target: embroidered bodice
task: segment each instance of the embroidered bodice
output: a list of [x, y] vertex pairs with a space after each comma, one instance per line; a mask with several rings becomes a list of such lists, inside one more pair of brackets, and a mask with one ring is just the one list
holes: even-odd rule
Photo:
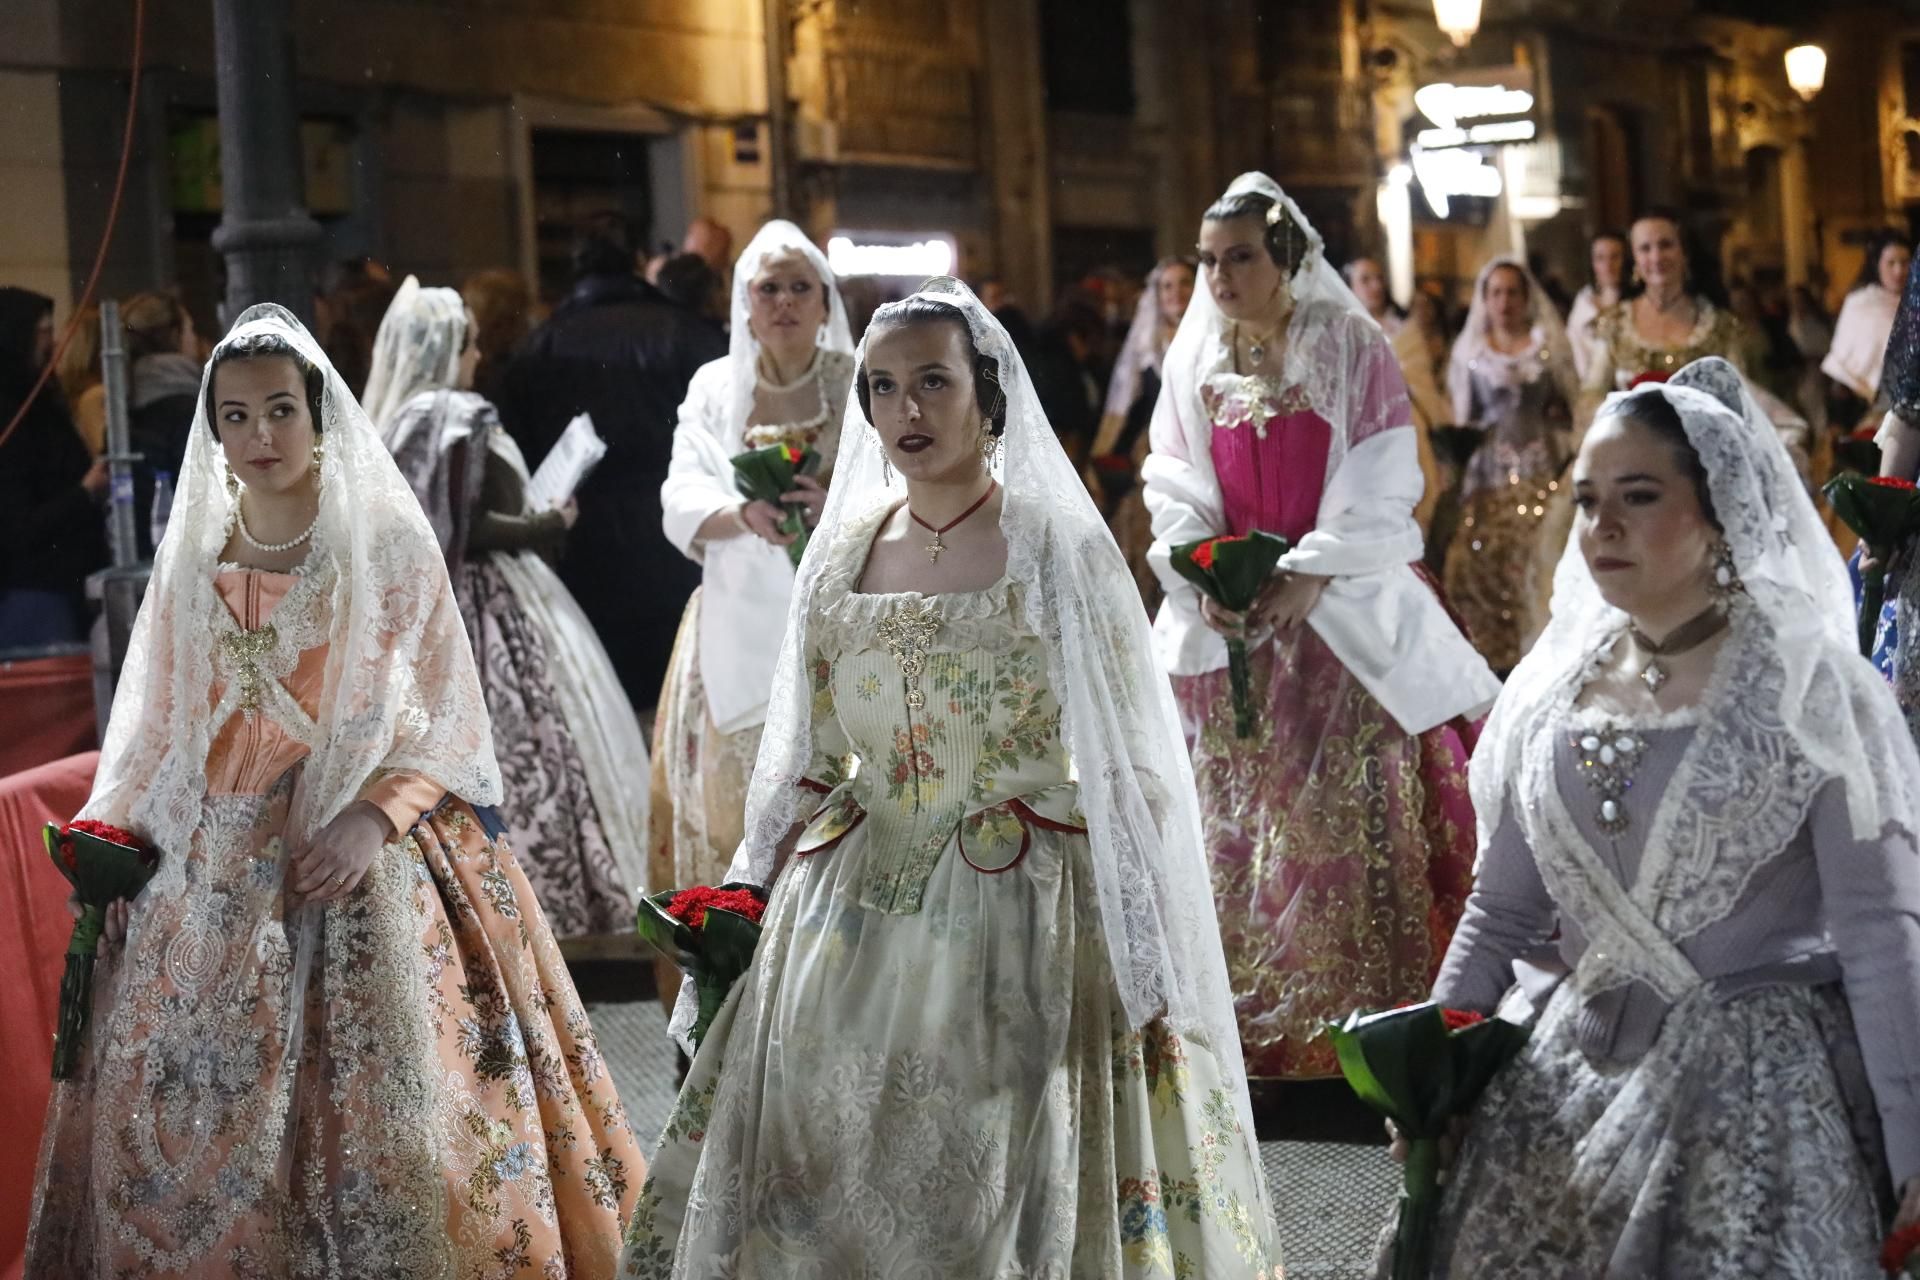
[[855, 593], [868, 537], [843, 537], [818, 587], [809, 626], [809, 668], [815, 748], [809, 782], [828, 794], [796, 848], [804, 856], [822, 851], [863, 823], [869, 848], [860, 893], [862, 905], [899, 914], [918, 911], [927, 878], [949, 847], [982, 872], [1005, 870], [1026, 850], [1028, 824], [1059, 829], [1084, 829], [1061, 729], [1061, 710], [1047, 679], [1047, 652], [1023, 619], [1020, 588], [1005, 580], [982, 591], [934, 595]]
[[1607, 355], [1614, 389], [1627, 389], [1634, 378], [1649, 373], [1668, 375], [1698, 359], [1717, 355], [1738, 363], [1739, 322], [1731, 312], [1719, 309], [1704, 297], [1696, 296], [1697, 320], [1686, 341], [1677, 347], [1662, 346], [1645, 340], [1632, 321], [1632, 300], [1625, 300], [1601, 311], [1594, 321], [1594, 333]]
[[1239, 536], [1256, 527], [1296, 542], [1314, 528], [1324, 485], [1332, 427], [1312, 406], [1303, 388], [1266, 375], [1246, 376], [1225, 369], [1206, 378], [1199, 392], [1211, 423], [1212, 459], [1219, 482], [1228, 531]]
[[[329, 650], [329, 571], [273, 572], [227, 564], [219, 567], [213, 583], [223, 610], [211, 627], [214, 676], [211, 694], [215, 707], [205, 773], [208, 795], [260, 795], [314, 749]], [[389, 771], [368, 779], [360, 796], [382, 809], [399, 832], [436, 803], [445, 792], [436, 781], [410, 771]]]
[[822, 349], [812, 372], [789, 387], [761, 389], [758, 393], [781, 410], [779, 422], [750, 424], [743, 427], [742, 449], [757, 449], [779, 444], [797, 448], [812, 448], [821, 455], [821, 476], [830, 472], [835, 460], [853, 361], [848, 354]]
[[303, 573], [282, 573], [225, 565], [215, 575], [215, 590], [226, 610], [213, 621], [214, 707], [207, 773], [210, 792], [255, 795], [311, 751], [328, 650], [324, 591]]

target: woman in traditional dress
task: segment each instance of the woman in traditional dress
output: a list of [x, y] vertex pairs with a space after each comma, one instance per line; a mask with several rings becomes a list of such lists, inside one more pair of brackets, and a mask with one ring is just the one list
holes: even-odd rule
[[1762, 1275], [1876, 1280], [1879, 1246], [1899, 1193], [1897, 1226], [1920, 1219], [1920, 766], [1890, 695], [1853, 650], [1845, 572], [1783, 450], [1730, 364], [1705, 359], [1658, 386], [1608, 400], [1572, 471], [1581, 514], [1557, 576], [1552, 623], [1503, 690], [1473, 763], [1474, 796], [1482, 837], [1478, 881], [1433, 996], [1446, 1005], [1492, 1014], [1512, 985], [1506, 1016], [1538, 1018], [1530, 1039], [1475, 1106], [1446, 1183], [1432, 1275], [1492, 1280], [1609, 1276], [1717, 1280]]
[[1589, 247], [1590, 280], [1575, 296], [1567, 317], [1566, 330], [1578, 377], [1584, 382], [1600, 354], [1600, 340], [1594, 326], [1599, 314], [1619, 303], [1627, 272], [1629, 249], [1627, 236], [1616, 230], [1602, 230], [1592, 237]]
[[526, 494], [530, 478], [523, 457], [491, 404], [470, 389], [481, 351], [473, 314], [451, 288], [424, 289], [410, 276], [398, 292], [378, 331], [366, 399], [367, 412], [426, 512], [440, 543], [478, 667], [498, 758], [505, 762], [503, 810], [511, 844], [555, 934], [562, 938], [627, 933], [632, 927], [635, 894], [646, 884], [648, 768], [645, 737], [596, 633], [553, 569], [573, 518], [572, 502], [551, 510], [531, 511]]
[[1635, 277], [1616, 305], [1601, 310], [1591, 326], [1597, 341], [1583, 386], [1580, 423], [1590, 422], [1601, 400], [1612, 391], [1628, 389], [1644, 379], [1662, 380], [1690, 362], [1712, 355], [1726, 359], [1742, 372], [1802, 475], [1817, 467], [1809, 455], [1816, 446], [1804, 416], [1752, 380], [1741, 359], [1743, 327], [1730, 309], [1715, 302], [1710, 289], [1694, 275], [1697, 267], [1678, 213], [1655, 209], [1638, 218], [1628, 230]]
[[[1385, 338], [1324, 260], [1317, 234], [1269, 177], [1248, 173], [1206, 212], [1199, 239], [1204, 281], [1169, 352], [1144, 480], [1156, 537], [1152, 555], [1168, 594], [1154, 627], [1191, 746], [1213, 883], [1250, 1073], [1264, 1077], [1326, 1077], [1337, 1069], [1322, 1026], [1358, 1007], [1386, 1007], [1419, 997], [1430, 983], [1469, 887], [1473, 828], [1464, 775], [1473, 717], [1492, 702], [1498, 683], [1414, 567], [1423, 546], [1411, 513], [1423, 487], [1405, 388]], [[1259, 528], [1293, 543], [1262, 597], [1244, 617], [1222, 612], [1169, 567], [1173, 546]], [[1255, 736], [1236, 738], [1224, 636], [1247, 638], [1256, 710]]]
[[644, 1167], [574, 988], [493, 808], [502, 791], [480, 685], [439, 549], [418, 504], [358, 405], [302, 325], [279, 306], [247, 310], [211, 358], [175, 506], [131, 640], [86, 817], [131, 830], [159, 853], [158, 873], [134, 901], [112, 907], [79, 1077], [54, 1086], [25, 1265], [29, 1277], [392, 1277], [608, 1275]]
[[1145, 558], [1153, 536], [1137, 476], [1149, 446], [1148, 426], [1161, 383], [1160, 371], [1166, 350], [1190, 302], [1196, 281], [1196, 266], [1190, 258], [1167, 257], [1150, 273], [1109, 382], [1106, 407], [1093, 448], [1089, 472], [1097, 499], [1138, 583], [1143, 601], [1151, 613], [1160, 599], [1159, 582]]
[[1570, 454], [1573, 403], [1578, 391], [1571, 353], [1554, 308], [1521, 261], [1501, 255], [1480, 271], [1466, 325], [1453, 347], [1448, 374], [1454, 422], [1486, 433], [1466, 467], [1461, 494], [1464, 513], [1446, 554], [1444, 584], [1449, 602], [1462, 618], [1473, 643], [1496, 672], [1510, 671], [1543, 627], [1549, 591], [1544, 587], [1566, 536], [1566, 524], [1549, 522], [1550, 513], [1564, 507], [1551, 502]]
[[1406, 320], [1390, 341], [1408, 391], [1412, 420], [1421, 445], [1420, 456], [1424, 490], [1414, 509], [1415, 520], [1427, 540], [1427, 562], [1437, 573], [1442, 567], [1451, 529], [1457, 524], [1459, 465], [1435, 448], [1433, 430], [1452, 425], [1451, 405], [1443, 386], [1451, 346], [1438, 299], [1429, 290], [1416, 288], [1410, 298]]
[[794, 580], [781, 510], [773, 504], [743, 499], [730, 460], [744, 451], [776, 445], [813, 449], [822, 459], [816, 473], [798, 478], [789, 500], [806, 504], [808, 524], [817, 519], [834, 464], [854, 364], [843, 302], [824, 254], [791, 222], [776, 220], [762, 226], [734, 266], [729, 354], [697, 370], [680, 410], [669, 473], [661, 491], [666, 536], [703, 569], [703, 584], [688, 603], [675, 645], [655, 730], [651, 879], [663, 888], [719, 883], [741, 840], [747, 798]]
[[[1909, 272], [1902, 300], [1888, 338], [1879, 388], [1890, 406], [1874, 439], [1881, 451], [1880, 476], [1912, 482], [1920, 479], [1920, 272]], [[1906, 643], [1906, 637], [1920, 634], [1920, 573], [1914, 572], [1914, 543], [1896, 549], [1886, 568], [1885, 598], [1875, 634], [1872, 662], [1889, 682], [1916, 740], [1920, 740], [1920, 647]], [[1868, 547], [1860, 545], [1852, 558], [1857, 571], [1876, 567]]]
[[1878, 400], [1885, 351], [1912, 262], [1912, 250], [1902, 235], [1884, 230], [1869, 243], [1858, 280], [1844, 300], [1835, 323], [1831, 343], [1819, 367], [1832, 382], [1827, 397], [1829, 426], [1840, 432], [1850, 432], [1858, 426]]
[[629, 1277], [1185, 1277], [1280, 1276], [1204, 865], [1192, 783], [1166, 678], [1155, 667], [1144, 613], [1112, 605], [1131, 591], [1126, 567], [1046, 419], [1006, 331], [959, 282], [943, 280], [877, 313], [867, 333], [833, 490], [798, 577], [735, 877], [772, 885], [758, 952], [702, 1041], [629, 1232], [622, 1274]]

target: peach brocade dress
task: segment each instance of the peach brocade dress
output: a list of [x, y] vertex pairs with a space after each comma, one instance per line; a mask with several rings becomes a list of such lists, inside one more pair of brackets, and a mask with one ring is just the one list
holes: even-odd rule
[[[162, 870], [134, 905], [124, 953], [101, 952], [86, 1058], [77, 1080], [55, 1086], [43, 1149], [27, 1263], [28, 1276], [454, 1276], [508, 1279], [611, 1275], [622, 1227], [645, 1174], [642, 1158], [550, 931], [491, 810], [478, 810], [417, 773], [377, 773], [362, 791], [402, 834], [380, 851], [359, 887], [302, 927], [303, 909], [287, 905], [285, 821], [309, 749], [267, 696], [213, 729], [200, 821], [188, 850], [162, 850]], [[328, 650], [324, 602], [283, 610], [290, 596], [313, 589], [300, 575], [223, 567], [217, 593], [265, 653], [216, 665], [215, 703], [228, 680], [280, 682], [309, 718], [320, 704]]]

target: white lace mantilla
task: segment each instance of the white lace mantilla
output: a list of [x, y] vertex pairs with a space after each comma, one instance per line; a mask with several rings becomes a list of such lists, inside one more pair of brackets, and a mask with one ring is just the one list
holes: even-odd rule
[[[1783, 853], [1805, 823], [1815, 796], [1830, 776], [1773, 717], [1785, 676], [1767, 628], [1743, 605], [1736, 615], [1698, 708], [1698, 726], [1655, 810], [1638, 874], [1632, 887], [1623, 887], [1598, 850], [1583, 837], [1557, 784], [1555, 744], [1567, 724], [1583, 722], [1573, 703], [1616, 636], [1604, 637], [1586, 666], [1539, 709], [1527, 735], [1515, 813], [1532, 847], [1543, 878], [1562, 908], [1579, 921], [1591, 944], [1576, 973], [1583, 990], [1595, 993], [1639, 979], [1677, 1003], [1703, 981], [1677, 945], [1733, 913], [1758, 871]], [[1844, 704], [1844, 690], [1826, 689], [1826, 698]]]

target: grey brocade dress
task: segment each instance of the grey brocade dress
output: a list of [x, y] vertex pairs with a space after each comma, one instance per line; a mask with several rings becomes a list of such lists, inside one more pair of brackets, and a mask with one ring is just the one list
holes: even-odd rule
[[[1905, 833], [1855, 840], [1843, 779], [1803, 782], [1785, 810], [1802, 806], [1799, 829], [1778, 854], [1735, 869], [1739, 894], [1732, 912], [1690, 934], [1663, 926], [1699, 983], [1672, 1004], [1642, 981], [1588, 995], [1574, 970], [1591, 948], [1581, 917], [1557, 901], [1513, 810], [1561, 805], [1586, 875], [1624, 887], [1661, 922], [1663, 895], [1696, 891], [1718, 872], [1651, 855], [1650, 830], [1670, 836], [1690, 815], [1669, 813], [1668, 793], [1710, 711], [1692, 708], [1637, 725], [1611, 721], [1587, 708], [1565, 712], [1554, 735], [1553, 796], [1514, 795], [1484, 849], [1477, 884], [1433, 992], [1441, 1003], [1492, 1013], [1514, 978], [1540, 1014], [1529, 1043], [1482, 1097], [1447, 1185], [1431, 1275], [1482, 1280], [1618, 1277], [1700, 1280], [1753, 1276], [1872, 1280], [1894, 1187], [1920, 1171], [1920, 856]], [[1752, 797], [1791, 789], [1779, 779], [1794, 760], [1737, 763], [1725, 813], [1691, 815], [1710, 823], [1757, 810]], [[1601, 767], [1623, 770], [1633, 783], [1606, 813], [1587, 775]]]

